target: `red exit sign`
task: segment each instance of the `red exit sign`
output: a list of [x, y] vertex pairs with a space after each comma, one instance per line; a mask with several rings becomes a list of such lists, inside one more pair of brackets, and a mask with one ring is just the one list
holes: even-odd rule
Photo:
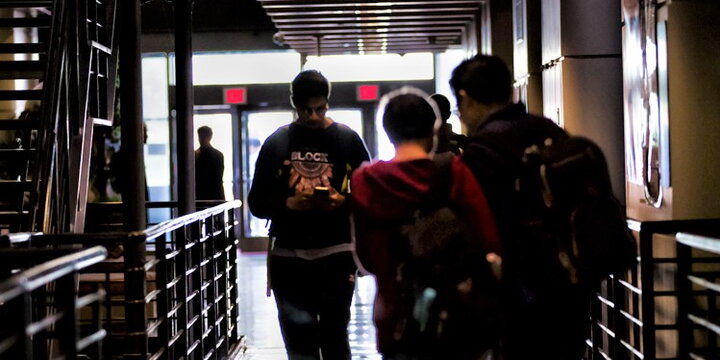
[[379, 99], [379, 85], [357, 85], [357, 101], [375, 101]]
[[244, 87], [239, 87], [235, 88], [228, 88], [224, 90], [224, 100], [225, 104], [247, 104], [247, 89]]

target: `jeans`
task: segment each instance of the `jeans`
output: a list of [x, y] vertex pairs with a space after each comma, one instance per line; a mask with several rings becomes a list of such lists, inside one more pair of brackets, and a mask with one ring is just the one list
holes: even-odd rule
[[350, 317], [350, 306], [354, 290], [356, 268], [350, 252], [341, 252], [314, 260], [307, 260], [291, 257], [272, 256], [270, 270], [271, 285], [275, 296], [280, 326], [289, 360], [351, 360], [347, 328]]

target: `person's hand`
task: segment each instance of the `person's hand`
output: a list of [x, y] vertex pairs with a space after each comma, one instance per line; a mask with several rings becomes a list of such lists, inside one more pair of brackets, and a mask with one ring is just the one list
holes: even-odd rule
[[502, 257], [495, 253], [489, 253], [486, 255], [486, 259], [490, 265], [493, 274], [498, 281], [502, 279]]
[[300, 211], [305, 211], [312, 210], [315, 206], [312, 190], [309, 189], [291, 196], [286, 199], [286, 207], [291, 210]]
[[328, 201], [323, 204], [323, 210], [333, 210], [341, 207], [345, 200], [345, 196], [335, 190], [334, 188], [330, 187], [330, 194], [328, 198]]
[[332, 187], [328, 187], [326, 192], [322, 193], [321, 195], [315, 194], [314, 198], [315, 204], [315, 208], [321, 210], [330, 211], [334, 210], [338, 208], [343, 204], [345, 200], [345, 196], [338, 192]]

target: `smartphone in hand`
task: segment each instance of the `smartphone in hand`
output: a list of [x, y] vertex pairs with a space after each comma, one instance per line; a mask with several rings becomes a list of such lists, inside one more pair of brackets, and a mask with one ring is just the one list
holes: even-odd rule
[[328, 187], [322, 186], [315, 186], [313, 194], [313, 198], [320, 201], [327, 201], [329, 198], [330, 192]]

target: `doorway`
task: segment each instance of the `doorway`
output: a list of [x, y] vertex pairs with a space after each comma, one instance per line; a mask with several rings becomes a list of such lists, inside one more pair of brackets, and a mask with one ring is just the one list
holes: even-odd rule
[[234, 130], [232, 112], [222, 112], [200, 113], [194, 113], [194, 144], [193, 148], [196, 149], [200, 146], [197, 136], [197, 129], [203, 126], [207, 126], [212, 129], [213, 133], [211, 145], [222, 153], [224, 158], [223, 184], [225, 195], [225, 200], [231, 200], [236, 198], [233, 189], [234, 170], [233, 161], [235, 155], [233, 138]]

